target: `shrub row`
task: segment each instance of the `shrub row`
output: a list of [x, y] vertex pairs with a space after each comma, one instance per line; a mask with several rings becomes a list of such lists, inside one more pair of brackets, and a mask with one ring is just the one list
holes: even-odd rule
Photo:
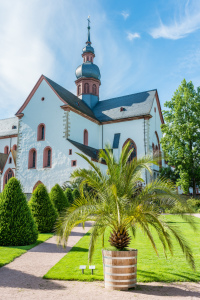
[[75, 188], [73, 192], [68, 188], [64, 193], [60, 186], [56, 184], [51, 191], [49, 195], [46, 188], [42, 183], [33, 192], [31, 199], [28, 204], [20, 183], [16, 178], [11, 178], [5, 187], [3, 192], [0, 196], [0, 246], [13, 246], [28, 245], [36, 242], [38, 235], [38, 231], [42, 233], [52, 232], [57, 218], [76, 198], [80, 196], [79, 191]]

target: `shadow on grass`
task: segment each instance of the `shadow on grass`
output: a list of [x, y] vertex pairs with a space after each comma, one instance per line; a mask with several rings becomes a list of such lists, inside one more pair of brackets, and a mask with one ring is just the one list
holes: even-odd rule
[[75, 251], [80, 252], [88, 252], [88, 249], [86, 248], [78, 247], [74, 246], [70, 251], [71, 252], [77, 252]]
[[[158, 274], [152, 271], [151, 272], [137, 269], [137, 275], [141, 276], [144, 278], [145, 276], [145, 281], [148, 282], [163, 282], [163, 278], [165, 277], [166, 279], [166, 282], [173, 282], [167, 277], [170, 275], [174, 275], [178, 277], [180, 282], [181, 278], [183, 281], [192, 282], [197, 282], [197, 276], [200, 278], [200, 274], [198, 275], [198, 273], [194, 273], [194, 277], [192, 274], [192, 273], [188, 275], [188, 272], [187, 274], [179, 273], [167, 272], [163, 271], [162, 273], [162, 277], [160, 277], [160, 274]], [[174, 278], [173, 281], [174, 283]], [[164, 276], [166, 275], [166, 277]]]

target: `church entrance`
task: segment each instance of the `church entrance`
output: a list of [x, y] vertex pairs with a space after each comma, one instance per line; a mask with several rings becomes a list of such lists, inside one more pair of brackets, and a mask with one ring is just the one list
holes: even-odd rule
[[4, 188], [6, 183], [7, 184], [10, 178], [14, 177], [14, 173], [12, 169], [9, 168], [5, 173], [4, 178]]

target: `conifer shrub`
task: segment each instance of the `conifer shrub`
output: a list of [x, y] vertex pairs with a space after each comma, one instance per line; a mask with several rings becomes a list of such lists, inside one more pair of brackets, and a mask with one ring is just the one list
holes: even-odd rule
[[39, 232], [44, 233], [52, 232], [54, 228], [54, 225], [58, 216], [57, 210], [56, 209], [50, 198], [46, 188], [43, 184], [39, 184], [35, 190], [34, 191], [30, 201], [29, 202], [29, 206], [30, 208], [35, 221], [38, 227]]
[[75, 188], [72, 193], [74, 200], [80, 197], [80, 193], [78, 189], [76, 188]]
[[72, 204], [74, 200], [72, 192], [70, 188], [67, 188], [64, 193], [67, 199], [69, 204]]
[[19, 246], [32, 244], [36, 242], [38, 237], [38, 231], [32, 215], [27, 203], [26, 198], [22, 190], [21, 186], [20, 181], [13, 177], [8, 182], [5, 186], [4, 190], [1, 196], [0, 207], [0, 246]]
[[69, 205], [68, 201], [62, 189], [59, 185], [60, 184], [56, 184], [51, 190], [50, 194], [50, 198], [58, 212], [59, 213], [60, 213], [68, 207]]

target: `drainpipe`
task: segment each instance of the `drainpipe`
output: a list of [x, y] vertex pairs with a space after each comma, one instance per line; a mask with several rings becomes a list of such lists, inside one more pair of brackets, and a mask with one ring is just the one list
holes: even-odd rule
[[102, 150], [103, 148], [103, 123], [102, 125]]
[[[144, 143], [145, 157], [146, 155], [146, 146], [145, 133], [145, 129], [146, 131], [145, 126], [145, 117], [144, 119]], [[147, 183], [147, 171], [145, 168], [145, 175], [146, 185]]]

